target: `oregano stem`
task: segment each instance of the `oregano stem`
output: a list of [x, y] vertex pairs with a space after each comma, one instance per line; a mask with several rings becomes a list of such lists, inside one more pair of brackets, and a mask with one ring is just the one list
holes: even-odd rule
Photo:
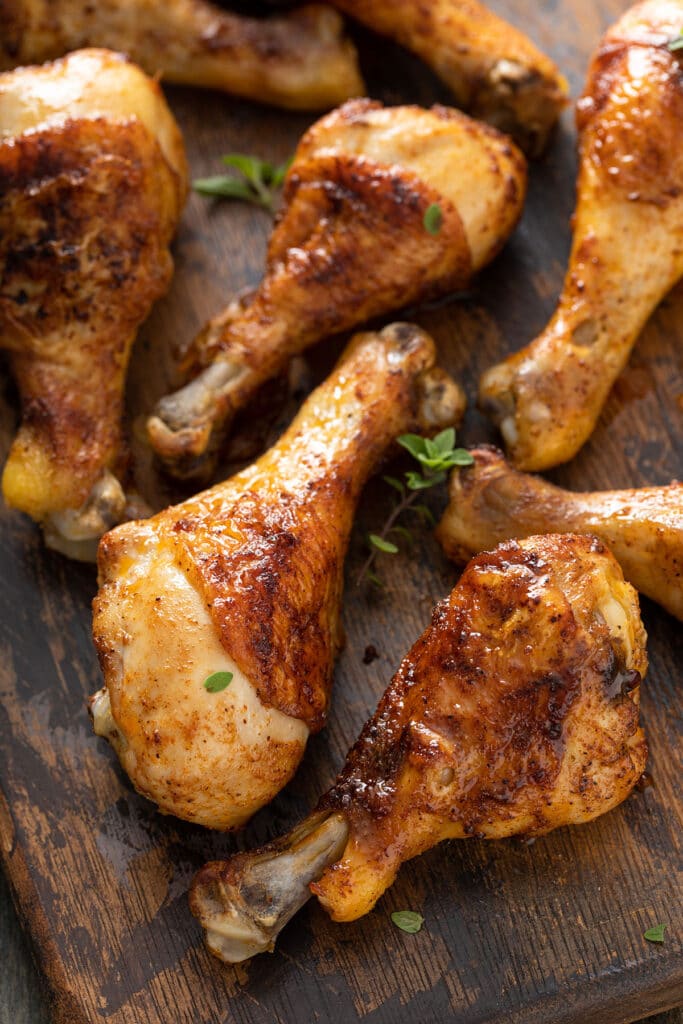
[[[388, 539], [389, 534], [401, 515], [410, 507], [415, 503], [422, 492], [417, 490], [408, 493], [395, 507], [387, 519], [383, 527], [377, 534], [384, 540]], [[373, 549], [359, 571], [356, 581], [356, 586], [360, 586], [366, 575], [372, 567], [378, 553], [377, 549]]]

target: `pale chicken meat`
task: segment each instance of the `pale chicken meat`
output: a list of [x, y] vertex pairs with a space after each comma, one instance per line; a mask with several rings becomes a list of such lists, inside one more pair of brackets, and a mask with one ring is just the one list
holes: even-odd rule
[[683, 274], [683, 148], [680, 127], [683, 122], [683, 68], [679, 51], [672, 52], [668, 45], [683, 27], [683, 0], [648, 0], [630, 9], [605, 36], [591, 64], [585, 91], [577, 106], [580, 162], [572, 250], [561, 296], [555, 314], [541, 334], [526, 347], [487, 371], [481, 379], [480, 403], [499, 426], [512, 461], [521, 469], [542, 470], [571, 459], [593, 432], [612, 385], [626, 363], [636, 339], [658, 303]]
[[98, 537], [125, 516], [126, 496], [121, 478], [125, 467], [122, 425], [123, 393], [128, 356], [138, 328], [169, 283], [173, 269], [169, 248], [187, 192], [187, 171], [181, 135], [157, 84], [124, 57], [102, 50], [84, 50], [51, 64], [0, 74], [0, 346], [6, 350], [19, 390], [22, 420], [4, 469], [2, 487], [6, 502], [42, 523], [49, 544], [77, 558], [94, 558]]
[[191, 909], [204, 927], [209, 950], [224, 961], [236, 962], [272, 947], [279, 930], [313, 893], [335, 921], [351, 921], [369, 912], [395, 878], [402, 863], [446, 839], [539, 836], [559, 826], [587, 822], [623, 801], [643, 773], [648, 749], [639, 722], [639, 686], [647, 667], [645, 632], [640, 617], [636, 592], [625, 582], [615, 559], [597, 538], [549, 535], [509, 542], [472, 560], [451, 595], [434, 609], [431, 624], [408, 653], [350, 753], [338, 779], [310, 817], [285, 838], [261, 850], [206, 865], [192, 882]]
[[205, 327], [191, 347], [184, 369], [190, 381], [183, 389], [162, 399], [147, 424], [151, 444], [170, 470], [180, 476], [205, 472], [233, 415], [249, 401], [259, 386], [280, 371], [292, 356], [319, 340], [412, 303], [465, 287], [474, 273], [496, 255], [519, 219], [525, 194], [526, 164], [521, 154], [507, 138], [457, 112], [439, 107], [428, 110], [412, 106], [388, 108], [367, 99], [348, 103], [313, 125], [301, 140], [285, 182], [282, 210], [270, 240], [265, 275], [254, 295], [244, 303], [234, 303]]
[[521, 472], [511, 466], [497, 449], [486, 446], [470, 450], [474, 460], [473, 466], [454, 471], [449, 484], [450, 502], [435, 533], [448, 557], [463, 564], [473, 555], [510, 538], [521, 538], [540, 533], [584, 533], [597, 536], [606, 543], [619, 562], [626, 577], [639, 591], [665, 607], [670, 613], [683, 620], [683, 484], [675, 482], [668, 485], [588, 493], [574, 493], [553, 485], [539, 477]]
[[[110, 739], [135, 787], [166, 813], [221, 830], [239, 826], [278, 792], [294, 773], [309, 735], [325, 725], [334, 661], [341, 639], [339, 616], [344, 559], [359, 491], [398, 434], [415, 429], [432, 433], [459, 420], [465, 407], [462, 391], [436, 366], [433, 340], [412, 324], [393, 324], [379, 332], [355, 336], [330, 377], [309, 397], [283, 438], [254, 464], [229, 480], [145, 521], [124, 524], [102, 538], [99, 555], [99, 593], [95, 601], [93, 630], [106, 684], [92, 701], [95, 730]], [[218, 672], [226, 687], [214, 693], [203, 684]]]
[[512, 136], [529, 155], [538, 155], [545, 146], [549, 135], [567, 101], [567, 83], [552, 60], [538, 49], [527, 36], [477, 0], [430, 0], [429, 4], [409, 0], [332, 0], [335, 7], [371, 28], [395, 40], [421, 57], [452, 90], [457, 100], [472, 116], [483, 119]]
[[353, 45], [344, 35], [342, 19], [332, 8], [315, 4], [260, 20], [242, 16], [201, 0], [99, 0], [94, 4], [75, 0], [0, 0], [0, 69], [53, 59], [77, 48], [99, 46], [124, 52], [148, 72], [171, 82], [220, 89], [236, 95], [291, 109], [327, 109], [365, 91]]

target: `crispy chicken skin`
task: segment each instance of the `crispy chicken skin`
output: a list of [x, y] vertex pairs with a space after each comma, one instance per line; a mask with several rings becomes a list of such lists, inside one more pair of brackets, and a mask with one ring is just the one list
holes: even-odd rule
[[683, 484], [591, 493], [573, 493], [514, 469], [499, 450], [488, 446], [471, 449], [475, 464], [452, 473], [450, 484], [450, 503], [435, 533], [448, 557], [463, 565], [472, 555], [511, 538], [523, 538], [539, 533], [585, 533], [597, 536], [607, 544], [619, 562], [626, 578], [641, 592], [662, 605], [673, 615], [683, 620]]
[[151, 75], [161, 74], [170, 82], [220, 89], [244, 97], [291, 109], [326, 109], [365, 91], [353, 45], [344, 37], [342, 20], [334, 10], [316, 3], [263, 20], [236, 15], [202, 0], [100, 0], [96, 3], [85, 3], [80, 0], [0, 0], [0, 69], [53, 59], [77, 48], [100, 45], [125, 52]]
[[612, 385], [625, 364], [635, 340], [657, 304], [683, 273], [683, 150], [680, 127], [683, 122], [683, 70], [680, 57], [666, 46], [683, 26], [683, 0], [648, 0], [632, 8], [605, 36], [590, 67], [586, 88], [577, 108], [580, 160], [573, 242], [568, 270], [557, 309], [544, 331], [524, 349], [487, 371], [481, 379], [480, 404], [499, 425], [509, 453], [518, 468], [538, 471], [571, 459], [592, 433]]
[[409, 652], [352, 750], [338, 779], [309, 819], [274, 846], [204, 866], [193, 882], [190, 907], [205, 928], [210, 951], [226, 961], [238, 961], [271, 947], [281, 927], [313, 892], [335, 921], [351, 921], [370, 911], [395, 878], [401, 864], [447, 838], [536, 836], [562, 825], [583, 823], [613, 808], [628, 795], [643, 771], [647, 752], [639, 717], [639, 684], [646, 671], [646, 636], [640, 618], [636, 591], [624, 581], [617, 562], [599, 540], [579, 535], [548, 536], [506, 543], [472, 560], [450, 596], [435, 608], [431, 624]]
[[3, 471], [2, 486], [6, 502], [44, 524], [48, 543], [75, 557], [93, 558], [100, 535], [123, 518], [126, 498], [121, 485], [123, 388], [129, 352], [138, 328], [171, 279], [172, 262], [168, 249], [180, 215], [188, 185], [182, 138], [157, 84], [124, 58], [103, 50], [84, 50], [51, 64], [0, 74], [0, 346], [7, 350], [21, 398], [22, 422]]
[[459, 104], [475, 117], [485, 120], [512, 136], [529, 155], [538, 155], [544, 148], [550, 132], [567, 101], [567, 83], [553, 62], [536, 47], [528, 37], [475, 0], [432, 0], [428, 3], [419, 3], [414, 0], [332, 0], [335, 7], [371, 28], [392, 38], [420, 56], [452, 90]]
[[[184, 369], [191, 382], [175, 394], [163, 398], [148, 422], [149, 441], [171, 471], [180, 476], [205, 472], [228, 422], [265, 380], [277, 374], [290, 357], [323, 338], [416, 301], [460, 288], [499, 251], [518, 220], [525, 195], [526, 168], [523, 156], [505, 137], [457, 112], [439, 107], [427, 110], [412, 106], [388, 108], [367, 99], [348, 103], [313, 125], [301, 140], [285, 183], [282, 209], [269, 243], [265, 278], [247, 304], [234, 303], [205, 327], [192, 347]], [[443, 222], [436, 235], [425, 228], [424, 214], [434, 203], [439, 205]]]
[[[251, 466], [229, 480], [145, 521], [124, 524], [102, 538], [99, 554], [99, 592], [94, 605], [94, 635], [106, 686], [93, 700], [95, 731], [110, 738], [135, 787], [166, 812], [211, 827], [225, 829], [239, 826], [282, 788], [296, 770], [309, 734], [325, 725], [335, 657], [340, 643], [339, 611], [344, 557], [360, 489], [396, 436], [411, 428], [432, 432], [459, 420], [465, 407], [462, 391], [436, 366], [433, 340], [412, 324], [394, 324], [377, 333], [357, 335], [332, 374], [310, 397], [279, 442]], [[232, 672], [233, 682], [221, 693], [208, 693], [202, 682], [217, 671]]]

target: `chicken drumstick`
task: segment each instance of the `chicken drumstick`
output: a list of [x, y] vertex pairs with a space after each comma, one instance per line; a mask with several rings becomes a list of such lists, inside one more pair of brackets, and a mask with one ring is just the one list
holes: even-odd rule
[[632, 8], [605, 36], [591, 66], [584, 94], [577, 107], [580, 159], [573, 243], [563, 290], [556, 312], [543, 332], [525, 348], [487, 371], [481, 379], [480, 403], [499, 426], [514, 465], [526, 470], [542, 470], [571, 459], [592, 433], [609, 392], [643, 326], [657, 304], [683, 274], [683, 149], [680, 126], [683, 121], [683, 70], [679, 51], [671, 53], [667, 44], [680, 33], [683, 22], [683, 0], [648, 0]]
[[371, 28], [392, 38], [420, 56], [452, 90], [459, 104], [473, 116], [484, 120], [512, 136], [528, 155], [538, 155], [544, 148], [550, 132], [567, 101], [567, 83], [553, 62], [535, 46], [529, 38], [477, 0], [432, 0], [428, 3], [418, 3], [413, 0], [331, 0], [335, 7]]
[[123, 390], [128, 357], [137, 329], [169, 284], [173, 264], [168, 248], [180, 216], [187, 188], [185, 156], [180, 133], [157, 84], [124, 58], [103, 50], [84, 50], [52, 64], [0, 74], [0, 345], [7, 349], [20, 394], [23, 420], [4, 469], [2, 485], [6, 503], [22, 510], [44, 525], [47, 543], [74, 557], [93, 559], [100, 535], [124, 517], [125, 496], [121, 483]]
[[396, 323], [379, 332], [356, 336], [329, 379], [309, 397], [294, 422], [276, 445], [249, 468], [221, 484], [145, 521], [124, 524], [104, 537], [99, 552], [100, 590], [94, 606], [94, 634], [106, 685], [92, 700], [95, 730], [110, 739], [136, 788], [166, 812], [207, 826], [224, 829], [239, 826], [286, 785], [301, 759], [308, 735], [325, 725], [334, 661], [340, 642], [339, 612], [345, 555], [355, 507], [362, 487], [396, 436], [414, 428], [432, 433], [459, 420], [465, 407], [462, 392], [435, 364], [434, 344], [418, 327]]
[[639, 722], [639, 684], [646, 671], [645, 635], [634, 589], [624, 581], [618, 565], [599, 540], [565, 534], [509, 542], [472, 560], [450, 597], [436, 607], [429, 627], [407, 655], [349, 756], [337, 781], [308, 819], [284, 839], [259, 851], [208, 864], [195, 876], [190, 907], [205, 928], [209, 950], [225, 961], [236, 962], [271, 948], [280, 929], [313, 892], [336, 921], [351, 921], [370, 911], [396, 876], [401, 864], [447, 838], [540, 835], [558, 826], [588, 821], [618, 805], [629, 793], [645, 768], [646, 744]]
[[125, 52], [151, 75], [161, 74], [170, 82], [220, 89], [244, 97], [292, 109], [324, 110], [365, 91], [358, 69], [356, 52], [351, 42], [344, 37], [342, 19], [331, 8], [316, 4], [265, 19], [248, 18], [222, 9], [204, 0], [101, 0], [90, 4], [77, 0], [2, 0], [0, 7], [0, 69], [53, 59], [79, 47], [102, 46]]
[[607, 544], [619, 562], [626, 577], [638, 590], [663, 606], [672, 614], [683, 621], [683, 484], [591, 493], [573, 493], [553, 485], [538, 477], [517, 471], [507, 463], [502, 453], [493, 447], [485, 446], [470, 450], [474, 460], [473, 465], [453, 473], [450, 482], [450, 503], [435, 533], [448, 557], [463, 564], [473, 555], [510, 538], [523, 538], [542, 532], [563, 533], [585, 533], [597, 536]]
[[383, 108], [378, 102], [351, 101], [315, 124], [302, 138], [285, 183], [283, 209], [270, 241], [265, 278], [244, 309], [234, 304], [207, 325], [195, 342], [185, 369], [194, 379], [181, 390], [162, 399], [147, 425], [151, 443], [171, 471], [184, 476], [205, 472], [226, 424], [263, 382], [277, 373], [293, 355], [325, 337], [424, 298], [461, 288], [498, 252], [520, 216], [525, 193], [526, 169], [523, 157], [505, 137], [453, 110], [410, 107]]

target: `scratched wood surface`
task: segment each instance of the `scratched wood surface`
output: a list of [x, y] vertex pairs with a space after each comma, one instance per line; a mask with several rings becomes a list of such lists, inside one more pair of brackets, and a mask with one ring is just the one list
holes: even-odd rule
[[[381, 522], [392, 497], [376, 481], [365, 492], [351, 548], [344, 611], [347, 645], [340, 659], [329, 729], [313, 739], [294, 782], [238, 836], [220, 836], [161, 816], [132, 790], [107, 745], [92, 735], [84, 700], [101, 684], [89, 632], [95, 571], [43, 550], [37, 530], [19, 514], [0, 509], [0, 642], [0, 832], [3, 858], [17, 906], [49, 986], [51, 1011], [56, 1022], [130, 1024], [215, 1024], [334, 1020], [397, 1024], [420, 1019], [478, 1024], [630, 1021], [683, 1003], [683, 944], [681, 788], [683, 726], [678, 695], [683, 657], [683, 629], [651, 603], [643, 602], [652, 664], [643, 695], [643, 716], [651, 744], [650, 786], [592, 825], [558, 832], [535, 843], [470, 841], [443, 845], [408, 865], [372, 914], [353, 925], [335, 925], [312, 903], [285, 929], [275, 953], [238, 968], [224, 968], [206, 954], [185, 900], [189, 881], [203, 861], [274, 838], [298, 820], [326, 788], [400, 658], [427, 622], [432, 604], [451, 588], [457, 577], [427, 533], [412, 552], [381, 566], [388, 587], [380, 596], [353, 586], [366, 531]], [[463, 298], [411, 314], [437, 337], [444, 363], [474, 395], [480, 371], [539, 331], [552, 311], [568, 249], [575, 169], [573, 125], [569, 114], [546, 158], [532, 169], [529, 201], [523, 222], [504, 253]], [[649, 323], [591, 441], [572, 464], [553, 474], [559, 482], [585, 489], [667, 482], [683, 473], [683, 287], [678, 287]], [[177, 271], [170, 294], [158, 305], [141, 333], [129, 386], [131, 429], [170, 379], [173, 358], [209, 314], [259, 278], [270, 223], [266, 213], [241, 205], [215, 205], [192, 196], [175, 247]], [[176, 90], [168, 94], [186, 137], [194, 175], [215, 173], [219, 153], [238, 150], [284, 160], [311, 118], [270, 111], [217, 95]], [[577, 95], [590, 52], [603, 28], [627, 6], [624, 0], [495, 1], [494, 8], [523, 25], [561, 63]], [[448, 95], [416, 61], [365, 33], [358, 33], [371, 94], [389, 101], [447, 101]], [[141, 444], [134, 442], [140, 483], [157, 503], [175, 496], [153, 474]], [[16, 395], [7, 381], [0, 402], [0, 434], [3, 456], [17, 423]], [[393, 909], [420, 910], [426, 925], [417, 937], [398, 932], [389, 921]], [[473, 409], [460, 436], [469, 443], [492, 435]], [[669, 924], [665, 946], [648, 945], [641, 933], [660, 920]], [[312, 359], [315, 374], [329, 365], [334, 346], [322, 346]], [[371, 643], [380, 657], [367, 665], [362, 655]], [[432, 495], [435, 512], [444, 497]]]

